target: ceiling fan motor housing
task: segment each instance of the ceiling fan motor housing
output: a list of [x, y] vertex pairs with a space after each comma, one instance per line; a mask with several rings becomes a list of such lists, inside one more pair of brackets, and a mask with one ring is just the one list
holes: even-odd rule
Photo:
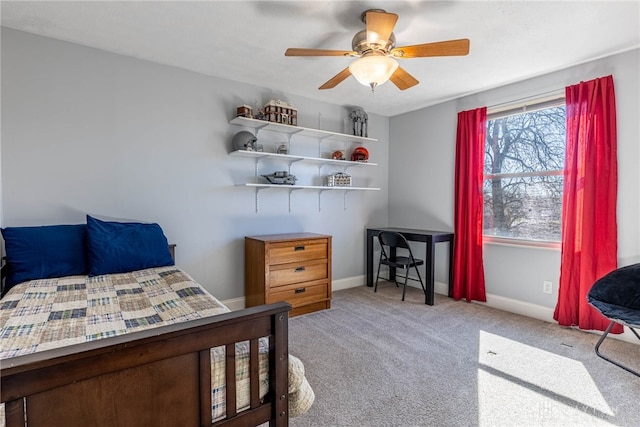
[[379, 51], [387, 55], [395, 46], [396, 42], [395, 34], [391, 33], [388, 40], [376, 40], [371, 43], [367, 40], [367, 29], [357, 32], [352, 41], [352, 49], [359, 54], [362, 55], [375, 51]]

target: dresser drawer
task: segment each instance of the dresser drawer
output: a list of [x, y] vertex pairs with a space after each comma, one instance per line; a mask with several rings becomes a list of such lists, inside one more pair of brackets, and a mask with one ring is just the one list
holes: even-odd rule
[[309, 261], [298, 264], [289, 264], [280, 266], [272, 267], [269, 272], [270, 287], [278, 287], [296, 283], [306, 282], [328, 278], [328, 262], [325, 260], [318, 260], [314, 261]]
[[292, 317], [321, 310], [332, 308], [330, 306], [330, 299], [328, 299], [323, 301], [309, 304], [301, 305], [302, 306], [293, 307], [289, 313], [289, 317]]
[[328, 256], [328, 244], [327, 240], [321, 239], [319, 240], [303, 240], [292, 242], [273, 243], [269, 245], [268, 255], [270, 265], [284, 264], [309, 260], [320, 259], [326, 259]]
[[271, 303], [281, 301], [285, 301], [291, 304], [293, 308], [299, 307], [305, 305], [314, 303], [323, 302], [329, 298], [328, 293], [328, 285], [326, 284], [313, 285], [309, 286], [303, 284], [299, 286], [291, 286], [275, 292], [271, 292], [266, 303]]

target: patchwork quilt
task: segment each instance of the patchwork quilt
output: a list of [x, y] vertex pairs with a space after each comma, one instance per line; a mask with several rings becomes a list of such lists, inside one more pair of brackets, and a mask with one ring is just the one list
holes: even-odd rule
[[[169, 266], [124, 273], [91, 277], [85, 276], [76, 276], [28, 281], [15, 286], [0, 301], [0, 360], [31, 353], [81, 343], [229, 312], [228, 308], [205, 290], [185, 272], [174, 266]], [[214, 420], [225, 416], [225, 347], [211, 349], [212, 373], [212, 408]], [[249, 342], [236, 343], [237, 411], [249, 406]], [[268, 391], [268, 339], [260, 340], [260, 385], [261, 397]]]

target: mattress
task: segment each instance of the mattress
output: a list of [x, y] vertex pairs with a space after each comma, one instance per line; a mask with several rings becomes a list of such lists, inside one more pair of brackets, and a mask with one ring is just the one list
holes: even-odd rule
[[[216, 315], [230, 311], [227, 307], [209, 293], [185, 272], [174, 266], [141, 270], [132, 272], [91, 277], [85, 276], [70, 276], [61, 278], [34, 280], [15, 285], [0, 301], [0, 360], [41, 351], [77, 344]], [[212, 413], [215, 421], [225, 416], [225, 347], [211, 349], [212, 377]], [[237, 412], [249, 407], [249, 342], [236, 343]], [[263, 397], [268, 389], [268, 340], [264, 338], [259, 341], [260, 392]]]

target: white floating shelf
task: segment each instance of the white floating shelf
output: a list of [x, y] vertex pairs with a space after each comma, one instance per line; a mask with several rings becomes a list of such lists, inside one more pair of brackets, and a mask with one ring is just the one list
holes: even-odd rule
[[377, 191], [381, 188], [369, 187], [352, 187], [342, 186], [344, 187], [336, 186], [332, 187], [326, 186], [308, 186], [298, 185], [276, 184], [249, 183], [248, 183], [244, 184], [239, 184], [245, 186], [259, 188], [267, 188], [290, 189], [302, 189], [325, 190], [336, 190], [351, 191], [370, 190]]
[[353, 191], [377, 191], [381, 188], [357, 187], [342, 187], [314, 186], [292, 185], [288, 185], [284, 184], [280, 185], [276, 184], [247, 183], [245, 184], [238, 184], [253, 188], [255, 193], [255, 212], [259, 212], [259, 194], [261, 190], [270, 189], [287, 190], [289, 199], [289, 212], [291, 212], [291, 195], [296, 190], [314, 190], [318, 192], [318, 211], [321, 211], [321, 194], [325, 191], [337, 191], [342, 190], [344, 197], [344, 210], [346, 210], [346, 198], [347, 194]]
[[377, 166], [376, 163], [341, 160], [312, 157], [273, 153], [242, 150], [237, 150], [230, 153], [230, 155], [242, 157], [247, 157], [259, 159], [266, 158], [270, 158], [279, 159], [291, 162], [301, 161], [322, 164], [328, 164], [347, 167], [358, 167]]
[[341, 133], [288, 125], [253, 119], [242, 117], [235, 117], [228, 123], [239, 125], [258, 130], [269, 130], [294, 135], [299, 135], [323, 139], [328, 138], [339, 139], [354, 142], [364, 143], [371, 142], [377, 142], [377, 139], [352, 135]]

